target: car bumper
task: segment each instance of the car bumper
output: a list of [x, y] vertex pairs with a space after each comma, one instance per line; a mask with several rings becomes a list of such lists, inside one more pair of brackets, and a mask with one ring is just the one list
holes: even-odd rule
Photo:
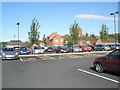
[[1, 59], [18, 59], [19, 57], [19, 55], [6, 55], [1, 57], [3, 58]]
[[29, 54], [29, 52], [21, 52], [23, 53], [19, 53], [22, 54]]

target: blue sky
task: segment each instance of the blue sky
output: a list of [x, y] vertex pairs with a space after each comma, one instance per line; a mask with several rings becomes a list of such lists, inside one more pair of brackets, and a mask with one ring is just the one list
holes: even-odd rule
[[28, 31], [30, 31], [30, 27], [31, 25], [32, 19], [36, 18], [39, 22], [41, 26], [39, 30], [41, 39], [45, 33], [46, 36], [48, 36], [54, 32], [56, 32], [60, 35], [70, 34], [69, 33], [69, 28], [72, 23], [76, 20], [79, 24], [79, 25], [82, 29], [84, 35], [87, 31], [90, 35], [91, 34], [99, 35], [99, 31], [101, 30], [100, 26], [103, 24], [105, 24], [107, 25], [109, 29], [109, 33], [114, 33], [113, 20], [113, 16], [110, 16], [110, 13], [113, 12], [118, 11], [118, 2], [3, 2], [2, 5], [2, 41], [7, 41], [14, 40], [14, 35], [16, 35], [15, 39], [17, 40], [17, 36], [18, 30], [17, 32], [17, 27], [16, 23], [19, 22], [20, 24], [20, 40], [24, 41], [28, 41]]

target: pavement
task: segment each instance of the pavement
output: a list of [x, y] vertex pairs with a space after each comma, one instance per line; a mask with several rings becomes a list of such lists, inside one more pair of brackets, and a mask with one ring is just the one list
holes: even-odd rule
[[[94, 55], [96, 53], [93, 53], [93, 55], [92, 56], [87, 53], [88, 54], [75, 54], [59, 55], [61, 54], [53, 55], [42, 55], [28, 56], [30, 57], [25, 56], [21, 57], [21, 60], [4, 60], [2, 63], [2, 86], [4, 88], [118, 88], [120, 76], [116, 74], [108, 72], [102, 73], [97, 73], [94, 68], [93, 66], [93, 62], [95, 58], [100, 57]], [[107, 53], [100, 53], [102, 54], [101, 55], [105, 55]], [[96, 54], [96, 55], [100, 55], [100, 54]], [[31, 57], [31, 61], [30, 59]]]
[[100, 51], [95, 51], [93, 52], [84, 52], [70, 53], [52, 53], [42, 54], [38, 54], [24, 55], [20, 55], [20, 59], [18, 60], [23, 61], [28, 61], [41, 60], [41, 59], [45, 60], [49, 60], [56, 59], [54, 60], [59, 59], [63, 59], [76, 58], [82, 58], [89, 57], [100, 56], [104, 56], [110, 52], [112, 51], [104, 51], [98, 52]]

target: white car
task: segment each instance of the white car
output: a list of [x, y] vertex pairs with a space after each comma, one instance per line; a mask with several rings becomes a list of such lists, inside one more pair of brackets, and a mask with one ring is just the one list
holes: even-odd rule
[[79, 52], [83, 50], [78, 46], [73, 46], [73, 52]]
[[34, 47], [32, 47], [32, 53], [35, 54], [44, 54], [45, 52], [45, 51], [44, 47], [36, 46]]

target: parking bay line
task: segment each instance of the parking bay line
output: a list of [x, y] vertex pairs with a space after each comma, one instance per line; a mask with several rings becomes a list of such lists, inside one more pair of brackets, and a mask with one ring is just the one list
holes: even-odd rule
[[23, 61], [22, 57], [21, 59], [20, 57], [20, 61]]
[[102, 78], [108, 80], [119, 84], [120, 82], [113, 79], [108, 78], [94, 73], [92, 73], [82, 69], [77, 69], [80, 71], [88, 74]]

